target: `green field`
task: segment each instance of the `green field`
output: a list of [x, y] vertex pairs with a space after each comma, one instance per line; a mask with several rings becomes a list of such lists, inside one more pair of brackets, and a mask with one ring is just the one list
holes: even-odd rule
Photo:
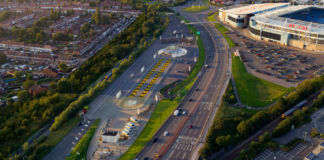
[[[85, 158], [86, 159], [87, 150], [89, 145], [96, 130], [99, 124], [100, 120], [101, 119], [97, 119], [92, 125], [82, 138], [76, 145], [74, 148], [76, 148], [71, 152], [71, 156], [67, 157], [66, 160], [70, 160], [81, 159]], [[76, 152], [80, 153], [80, 155], [76, 155], [78, 154]]]
[[207, 18], [208, 21], [214, 22], [216, 23], [215, 26], [222, 34], [226, 40], [230, 48], [235, 47], [235, 44], [233, 40], [228, 37], [225, 33], [227, 30], [228, 32], [228, 29], [222, 25], [218, 23], [217, 22], [214, 18], [217, 14], [218, 16], [218, 12], [215, 12], [215, 13], [208, 17]]
[[[235, 81], [237, 91], [240, 98], [241, 102], [249, 106], [256, 107], [261, 107], [266, 106], [275, 102], [277, 98], [286, 94], [290, 92], [295, 89], [293, 87], [289, 88], [286, 88], [270, 82], [252, 75], [247, 72], [243, 63], [237, 55], [232, 61], [232, 71]], [[232, 55], [234, 55], [233, 52]]]
[[151, 116], [148, 122], [143, 130], [132, 145], [119, 159], [122, 160], [130, 160], [134, 159], [135, 155], [138, 154], [141, 149], [148, 143], [155, 133], [178, 105], [181, 100], [186, 94], [194, 83], [195, 79], [194, 78], [191, 82], [179, 91], [180, 97], [178, 97], [174, 99], [164, 99], [159, 102]]
[[[200, 36], [201, 35], [197, 35], [197, 30], [194, 28], [188, 25], [187, 26], [189, 30], [191, 30], [195, 37], [198, 36], [198, 41], [197, 41], [199, 52], [199, 56], [197, 61], [194, 67], [189, 75], [186, 79], [181, 82], [170, 91], [170, 93], [171, 95], [175, 93], [184, 86], [191, 80], [195, 77], [196, 77], [198, 73], [203, 65], [205, 61], [205, 51], [202, 40]], [[190, 23], [186, 19], [180, 16], [179, 17], [187, 23]]]
[[203, 11], [209, 9], [209, 7], [205, 6], [191, 6], [193, 7], [184, 8], [186, 9], [181, 9], [181, 11], [185, 12], [189, 12], [194, 13]]

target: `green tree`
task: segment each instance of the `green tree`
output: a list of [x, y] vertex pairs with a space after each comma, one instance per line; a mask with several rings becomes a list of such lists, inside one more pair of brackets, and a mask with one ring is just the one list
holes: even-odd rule
[[105, 24], [109, 24], [110, 23], [109, 16], [107, 15], [102, 15], [102, 16], [101, 20], [102, 18], [102, 23]]
[[116, 77], [120, 74], [120, 69], [118, 68], [114, 68], [112, 71], [113, 76]]
[[0, 53], [0, 65], [5, 64], [7, 61], [7, 57], [4, 53]]
[[19, 32], [19, 37], [21, 38], [25, 37], [24, 36], [27, 32], [27, 30], [25, 29], [20, 29]]
[[89, 3], [89, 7], [96, 7], [96, 2], [94, 1], [90, 1]]
[[27, 142], [26, 142], [22, 145], [23, 151], [27, 151], [28, 147], [29, 147], [29, 143]]
[[115, 12], [111, 12], [110, 15], [110, 17], [108, 18], [113, 19], [117, 19], [117, 16]]
[[92, 16], [92, 20], [98, 25], [98, 24], [102, 24], [102, 17], [98, 7], [97, 6], [96, 11]]
[[84, 23], [80, 29], [81, 32], [85, 33], [89, 32], [90, 28], [91, 28], [91, 24], [89, 23]]
[[31, 93], [30, 95], [29, 91], [25, 90], [21, 90], [23, 91], [18, 92], [17, 97], [18, 95], [19, 100], [25, 100], [31, 97]]
[[86, 2], [86, 0], [81, 0], [81, 2], [82, 4]]
[[10, 18], [12, 14], [9, 10], [6, 10], [0, 13], [0, 17], [2, 21], [6, 20]]
[[52, 92], [56, 92], [57, 88], [57, 86], [56, 82], [52, 81], [49, 86], [49, 91]]
[[33, 80], [26, 80], [23, 84], [23, 88], [28, 90], [29, 88], [35, 84], [35, 81]]
[[14, 74], [14, 78], [16, 78], [20, 79], [23, 75], [24, 74], [20, 71], [15, 71]]
[[69, 6], [73, 6], [73, 4], [72, 0], [69, 0]]
[[41, 33], [37, 33], [36, 36], [35, 40], [36, 42], [40, 42], [44, 39], [43, 38]]
[[123, 9], [122, 4], [120, 4], [120, 9]]
[[67, 64], [63, 62], [62, 62], [58, 64], [58, 68], [63, 71], [66, 72], [68, 67], [67, 68]]
[[67, 5], [65, 1], [62, 5], [62, 6], [66, 7]]
[[125, 57], [124, 52], [124, 48], [119, 45], [118, 45], [111, 47], [112, 48], [108, 51], [110, 52], [112, 56], [118, 57], [119, 59]]
[[7, 105], [9, 105], [10, 106], [14, 104], [14, 100], [12, 98], [8, 98], [10, 99], [7, 99]]
[[59, 93], [71, 93], [72, 91], [72, 86], [69, 80], [65, 78], [62, 78], [62, 79], [58, 81], [57, 90]]
[[274, 0], [270, 0], [270, 3], [274, 3]]

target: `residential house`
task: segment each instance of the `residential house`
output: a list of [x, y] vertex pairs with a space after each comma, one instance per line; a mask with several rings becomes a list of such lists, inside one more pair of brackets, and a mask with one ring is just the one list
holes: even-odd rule
[[5, 53], [7, 57], [11, 58], [13, 60], [25, 61], [29, 61], [29, 54], [27, 53], [23, 53], [16, 51], [6, 51]]
[[74, 15], [64, 18], [63, 21], [67, 23], [72, 23], [70, 22], [77, 21], [80, 17], [80, 15], [78, 14], [74, 14]]
[[32, 54], [34, 55], [30, 55], [30, 61], [33, 62], [40, 63], [44, 63], [48, 64], [49, 63], [54, 62], [55, 58], [54, 60], [54, 57], [48, 54]]
[[49, 67], [47, 68], [46, 68], [42, 71], [45, 75], [46, 77], [53, 78], [57, 78], [59, 75], [59, 73], [55, 68]]
[[60, 55], [54, 60], [60, 63], [61, 62], [63, 62], [67, 64], [67, 66], [72, 66], [73, 65], [74, 57], [70, 56]]
[[35, 84], [29, 88], [30, 95], [31, 93], [34, 97], [35, 96], [40, 93], [48, 90], [48, 87], [43, 85], [37, 85]]
[[24, 48], [25, 47], [25, 43], [21, 42], [7, 41], [4, 41], [0, 42], [0, 47], [5, 48], [10, 48], [8, 49], [14, 48], [18, 49], [19, 48]]

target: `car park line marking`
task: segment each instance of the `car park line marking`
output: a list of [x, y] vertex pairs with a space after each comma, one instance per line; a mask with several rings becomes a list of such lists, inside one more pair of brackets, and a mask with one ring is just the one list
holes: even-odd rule
[[183, 160], [186, 154], [186, 152], [185, 152], [182, 157]]

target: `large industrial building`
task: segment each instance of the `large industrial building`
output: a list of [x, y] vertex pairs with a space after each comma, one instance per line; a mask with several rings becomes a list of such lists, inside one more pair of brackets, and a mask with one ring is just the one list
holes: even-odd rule
[[324, 52], [324, 6], [312, 5], [300, 5], [292, 6], [291, 4], [283, 3], [264, 3], [262, 4], [256, 4], [244, 6], [234, 6], [221, 8], [219, 12], [219, 18], [234, 27], [241, 27], [248, 26], [249, 33], [254, 37], [259, 39], [281, 44], [292, 46], [318, 52]]

